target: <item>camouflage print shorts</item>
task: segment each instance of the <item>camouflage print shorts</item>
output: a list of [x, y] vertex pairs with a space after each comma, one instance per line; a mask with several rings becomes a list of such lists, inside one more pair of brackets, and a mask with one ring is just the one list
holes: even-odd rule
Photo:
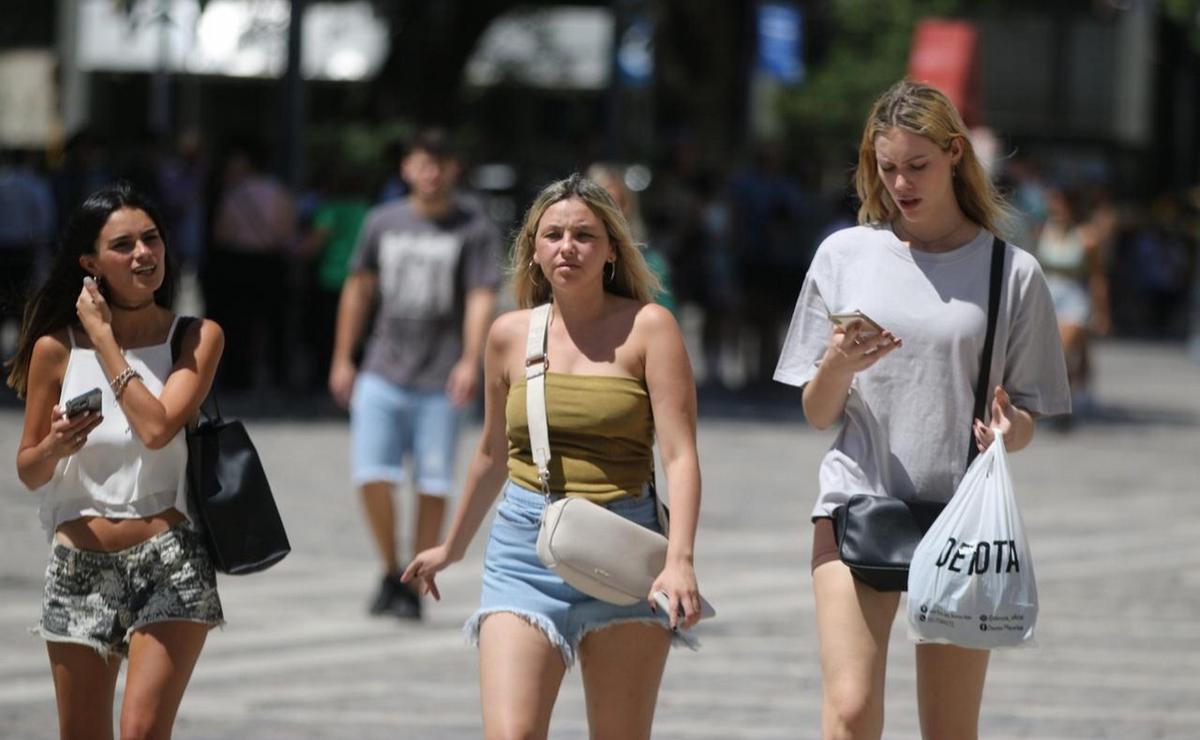
[[200, 535], [185, 524], [180, 524], [128, 549], [112, 552], [81, 550], [55, 542], [47, 568], [41, 619], [34, 631], [49, 641], [78, 643], [93, 647], [103, 655], [128, 655], [129, 640], [134, 631], [152, 623], [173, 620], [191, 621], [216, 626], [223, 623], [223, 612], [216, 586], [215, 571]]

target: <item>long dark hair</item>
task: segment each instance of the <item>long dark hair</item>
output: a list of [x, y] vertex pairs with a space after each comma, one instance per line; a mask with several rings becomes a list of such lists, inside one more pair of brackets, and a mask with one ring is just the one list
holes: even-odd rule
[[[28, 384], [28, 374], [35, 343], [41, 337], [78, 323], [75, 305], [86, 272], [78, 262], [82, 255], [96, 253], [96, 242], [103, 227], [113, 212], [126, 208], [141, 210], [152, 220], [166, 244], [164, 222], [155, 206], [127, 182], [117, 182], [93, 193], [72, 213], [55, 254], [48, 277], [42, 285], [31, 292], [26, 304], [16, 354], [5, 363], [8, 385], [16, 390], [19, 397], [24, 397]], [[178, 283], [178, 268], [169, 249], [165, 252], [164, 281], [153, 297], [157, 305], [169, 308], [173, 305]]]

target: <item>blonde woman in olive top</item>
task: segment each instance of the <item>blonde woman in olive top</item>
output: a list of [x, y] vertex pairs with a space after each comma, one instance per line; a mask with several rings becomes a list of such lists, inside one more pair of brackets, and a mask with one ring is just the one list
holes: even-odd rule
[[[620, 210], [605, 190], [579, 174], [546, 187], [531, 206], [514, 244], [513, 285], [520, 310], [500, 316], [490, 329], [485, 352], [485, 418], [482, 438], [469, 470], [463, 495], [445, 543], [418, 554], [403, 576], [438, 599], [435, 574], [462, 557], [499, 491], [504, 490], [486, 551], [481, 609], [466, 624], [466, 633], [479, 644], [484, 733], [486, 737], [547, 737], [552, 708], [566, 669], [579, 657], [592, 737], [647, 738], [671, 639], [687, 643], [686, 631], [699, 619], [699, 592], [693, 566], [693, 549], [700, 502], [700, 478], [695, 439], [696, 401], [694, 382], [679, 329], [669, 311], [651, 302], [658, 286], [634, 242]], [[667, 564], [643, 602], [623, 608], [593, 599], [567, 585], [536, 558], [536, 536], [546, 497], [542, 495], [531, 453], [525, 407], [525, 348], [531, 307], [551, 301], [546, 402], [552, 461], [550, 487], [552, 495], [583, 496], [651, 529], [658, 529], [654, 499], [649, 493], [656, 436], [669, 483], [671, 516]], [[664, 590], [683, 616], [657, 614], [650, 606], [652, 592]]]

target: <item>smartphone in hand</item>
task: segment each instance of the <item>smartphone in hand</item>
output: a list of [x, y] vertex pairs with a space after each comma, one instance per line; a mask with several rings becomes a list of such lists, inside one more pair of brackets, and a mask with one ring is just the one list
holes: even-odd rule
[[[669, 615], [670, 611], [670, 601], [668, 595], [663, 591], [657, 591], [653, 593], [653, 598], [661, 614], [665, 615]], [[701, 596], [700, 620], [708, 619], [716, 616], [715, 608], [705, 599]], [[678, 613], [679, 618], [684, 617], [684, 613], [681, 607]]]
[[69, 418], [77, 415], [86, 411], [99, 412], [101, 409], [101, 389], [96, 387], [70, 399], [63, 406], [64, 414]]
[[828, 316], [832, 323], [845, 329], [855, 322], [860, 322], [859, 337], [867, 338], [879, 335], [884, 331], [880, 325], [860, 310], [846, 312], [832, 313]]

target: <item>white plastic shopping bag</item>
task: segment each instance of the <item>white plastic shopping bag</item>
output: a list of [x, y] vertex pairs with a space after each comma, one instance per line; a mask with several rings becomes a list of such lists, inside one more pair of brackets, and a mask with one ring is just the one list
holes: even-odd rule
[[1032, 560], [1014, 493], [1002, 435], [996, 434], [994, 443], [970, 465], [951, 500], [916, 548], [910, 566], [907, 608], [911, 637], [919, 642], [935, 642], [980, 649], [1020, 646], [1032, 642], [1038, 608], [1037, 592]]

